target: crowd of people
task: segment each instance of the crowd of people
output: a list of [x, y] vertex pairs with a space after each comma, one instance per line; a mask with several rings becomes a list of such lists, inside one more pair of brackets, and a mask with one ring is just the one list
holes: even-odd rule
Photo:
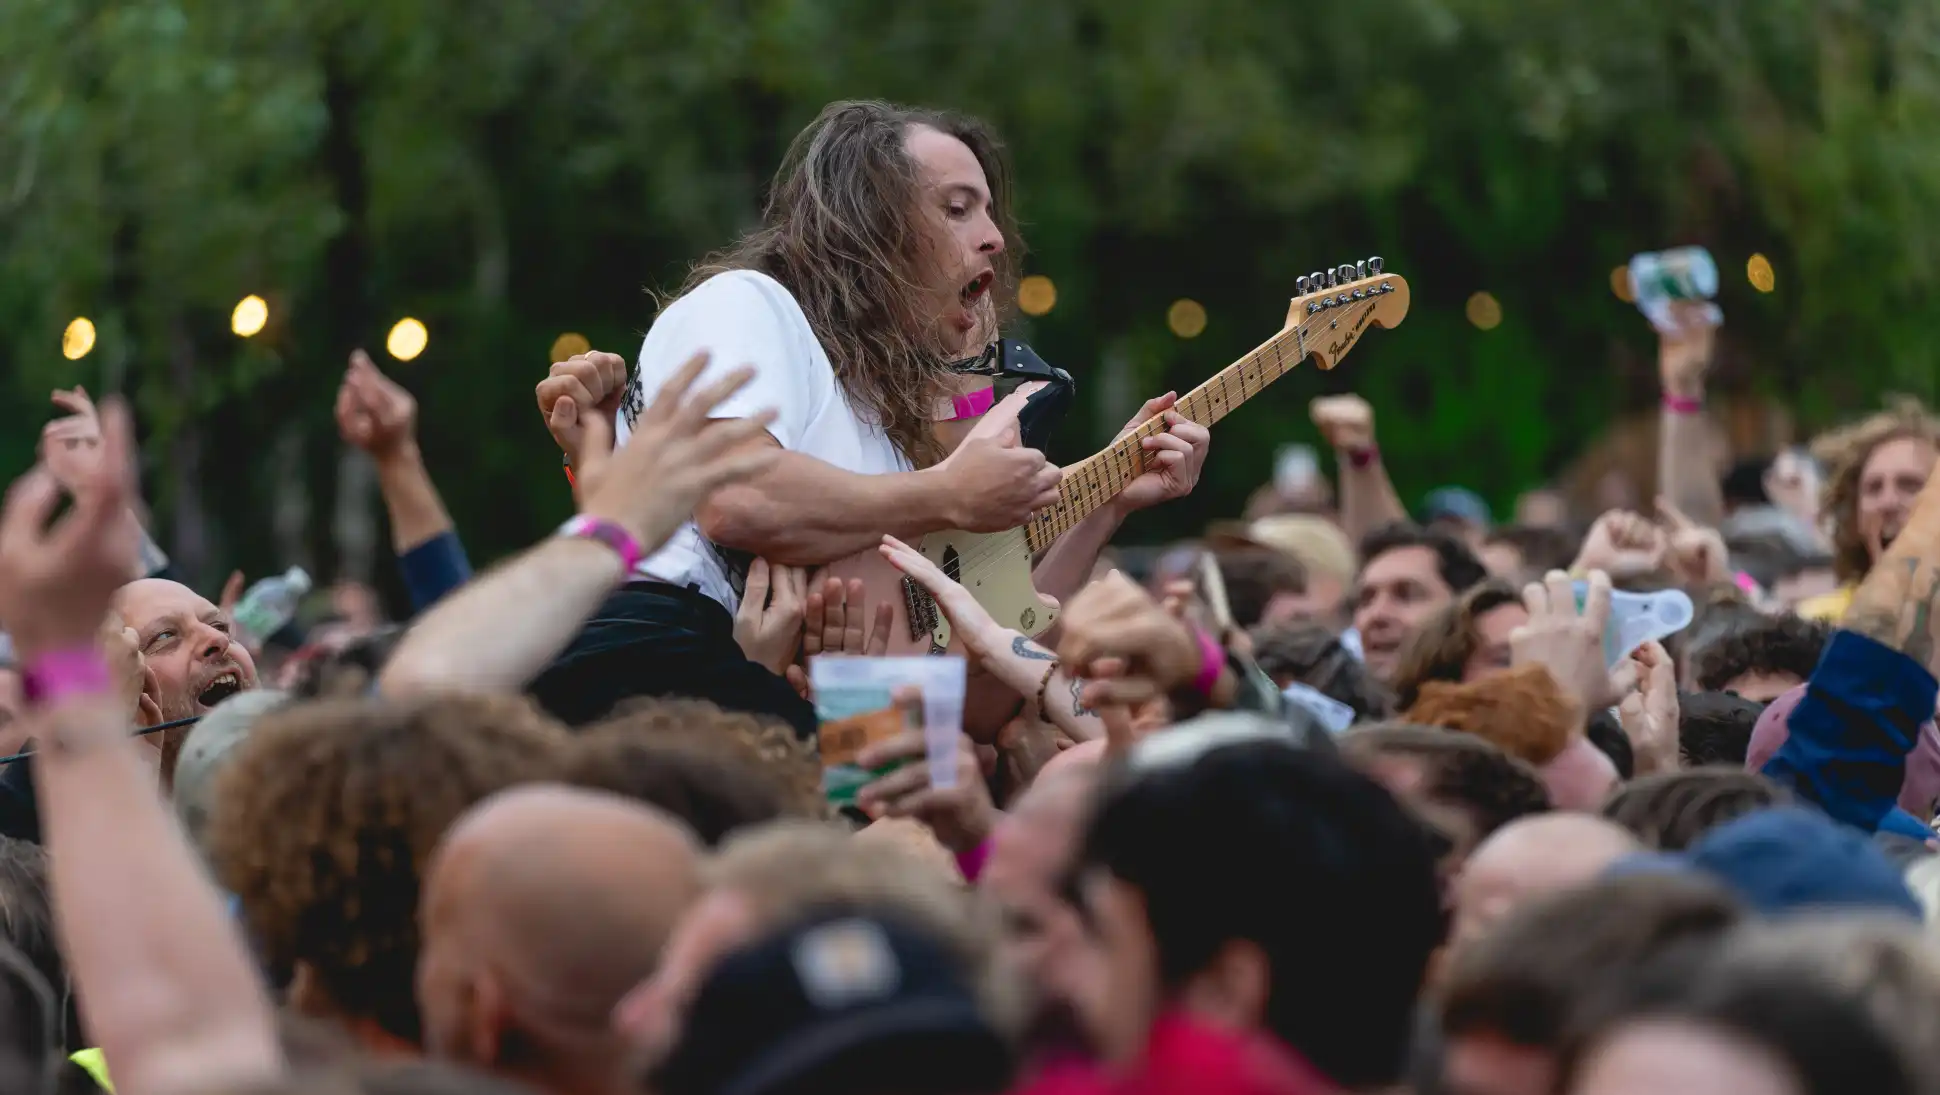
[[[1008, 531], [1071, 502], [1041, 448], [1070, 377], [1013, 369], [1020, 348], [998, 338], [1018, 252], [1001, 144], [970, 119], [870, 102], [833, 103], [792, 145], [756, 231], [702, 263], [660, 310], [636, 361], [593, 351], [553, 365], [534, 394], [566, 464], [575, 518], [476, 577], [416, 442], [417, 403], [358, 352], [334, 408], [343, 439], [374, 461], [412, 614], [389, 625], [355, 589], [322, 593], [298, 623], [261, 638], [234, 628], [235, 581], [213, 600], [178, 580], [146, 534], [128, 406], [68, 390], [0, 520], [0, 1091], [178, 1094], [912, 1095], [1411, 1092], [1417, 1095], [1940, 1095], [1939, 911], [1940, 687], [1940, 422], [1910, 404], [1869, 416], [1796, 451], [1719, 467], [1703, 404], [1716, 327], [1692, 309], [1661, 334], [1661, 460], [1651, 512], [1574, 513], [1540, 488], [1502, 525], [1470, 491], [1439, 489], [1410, 513], [1382, 463], [1374, 407], [1351, 395], [1312, 404], [1339, 476], [1261, 488], [1245, 513], [1139, 557], [1112, 544], [1124, 517], [1192, 492], [1213, 438], [1165, 392], [1126, 425], [1141, 454], [1117, 490], [1022, 563], [1058, 611], [1050, 628], [995, 618], [960, 564], [918, 550], [931, 533]], [[966, 701], [941, 750], [923, 694], [901, 688], [851, 759], [870, 777], [851, 797], [829, 791], [810, 660], [915, 652], [963, 659]], [[1688, 627], [1634, 647], [1611, 640], [1614, 594], [1676, 591], [1695, 605]]]

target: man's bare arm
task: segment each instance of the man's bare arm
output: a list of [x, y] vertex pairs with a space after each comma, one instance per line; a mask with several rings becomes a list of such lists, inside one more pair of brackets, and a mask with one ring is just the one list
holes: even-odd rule
[[1712, 426], [1700, 409], [1705, 395], [1705, 377], [1714, 355], [1716, 328], [1707, 314], [1708, 304], [1689, 303], [1673, 307], [1677, 331], [1660, 334], [1660, 376], [1665, 401], [1660, 419], [1659, 460], [1660, 493], [1668, 497], [1676, 508], [1701, 525], [1717, 527], [1724, 518], [1722, 487], [1713, 455]]
[[911, 539], [955, 525], [948, 484], [941, 467], [911, 472], [870, 475], [848, 472], [811, 457], [783, 450], [770, 435], [748, 443], [775, 449], [779, 454], [770, 470], [755, 480], [721, 490], [696, 509], [696, 522], [707, 539], [785, 565], [806, 567], [825, 564], [874, 547], [885, 533]]
[[983, 417], [951, 454], [932, 468], [911, 472], [868, 475], [848, 472], [803, 454], [782, 451], [770, 435], [748, 442], [754, 450], [765, 444], [780, 455], [762, 475], [717, 492], [696, 508], [696, 521], [709, 540], [786, 565], [816, 567], [875, 547], [885, 533], [909, 540], [945, 528], [991, 533], [1025, 524], [1034, 510], [1055, 503], [1061, 471], [1035, 450], [1020, 447], [1017, 417], [1028, 397], [1022, 391], [1005, 399]]
[[549, 539], [455, 591], [428, 612], [410, 629], [380, 675], [380, 692], [387, 696], [427, 692], [513, 693], [524, 687], [562, 652], [601, 603], [624, 579], [619, 555], [606, 545], [578, 539]]

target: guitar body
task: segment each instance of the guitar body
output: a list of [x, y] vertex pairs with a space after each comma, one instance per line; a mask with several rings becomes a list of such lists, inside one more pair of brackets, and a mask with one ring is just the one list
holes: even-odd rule
[[[919, 549], [943, 571], [968, 589], [999, 625], [1036, 637], [1051, 627], [1058, 610], [1038, 594], [1031, 581], [1032, 546], [1046, 548], [1149, 468], [1149, 456], [1141, 448], [1142, 439], [1166, 431], [1165, 419], [1156, 416], [1127, 430], [1100, 453], [1065, 470], [1058, 503], [1035, 514], [1029, 526], [990, 535], [945, 530], [925, 537]], [[1404, 279], [1383, 272], [1381, 259], [1377, 257], [1300, 277], [1282, 329], [1259, 347], [1176, 401], [1173, 410], [1208, 428], [1291, 369], [1310, 360], [1330, 370], [1371, 327], [1392, 328], [1406, 316], [1411, 295]], [[864, 581], [870, 607], [888, 601], [894, 610], [890, 654], [963, 654], [962, 645], [926, 595], [872, 549], [826, 567], [813, 581], [829, 576]], [[976, 741], [990, 743], [1018, 704], [1018, 696], [971, 663], [963, 724]]]
[[[810, 580], [818, 585], [825, 577], [862, 581], [868, 592], [868, 611], [887, 600], [894, 612], [888, 653], [892, 655], [954, 654], [970, 661], [964, 720], [966, 731], [978, 742], [992, 742], [1017, 705], [1017, 695], [978, 667], [966, 653], [950, 625], [920, 588], [912, 590], [902, 574], [873, 548], [830, 565]], [[1057, 616], [1057, 607], [1039, 595], [1031, 581], [1032, 556], [1022, 528], [987, 534], [948, 530], [925, 536], [919, 549], [944, 572], [966, 587], [1000, 625], [1034, 636], [1047, 631]], [[918, 615], [916, 625], [911, 624], [912, 606]]]

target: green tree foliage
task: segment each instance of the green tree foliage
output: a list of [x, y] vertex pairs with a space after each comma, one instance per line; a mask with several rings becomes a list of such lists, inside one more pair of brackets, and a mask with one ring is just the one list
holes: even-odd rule
[[[525, 542], [566, 511], [564, 484], [529, 395], [562, 331], [629, 354], [654, 313], [648, 289], [676, 284], [687, 262], [750, 223], [785, 141], [830, 98], [880, 96], [962, 108], [989, 117], [1013, 145], [1033, 270], [1056, 280], [1056, 310], [1021, 327], [1038, 349], [1105, 394], [1067, 427], [1063, 457], [1092, 449], [1144, 393], [1190, 386], [1276, 330], [1297, 274], [1378, 252], [1416, 291], [1407, 325], [1369, 338], [1335, 374], [1294, 376], [1221, 425], [1203, 491], [1134, 531], [1157, 537], [1236, 510], [1282, 443], [1313, 440], [1305, 400], [1349, 387], [1373, 398], [1403, 492], [1464, 481], [1502, 500], [1541, 480], [1623, 408], [1649, 399], [1648, 331], [1609, 288], [1609, 271], [1635, 251], [1686, 241], [1710, 245], [1724, 270], [1728, 385], [1780, 395], [1816, 424], [1897, 389], [1933, 396], [1931, 308], [1940, 241], [1917, 227], [1939, 200], [1940, 10], [1924, 0], [1402, 0], [1373, 5], [1141, 0], [999, 0], [948, 10], [883, 0], [255, 0], [11, 0], [0, 7], [0, 450], [8, 469], [28, 462], [51, 386], [76, 382], [133, 393], [149, 443], [149, 491], [181, 540], [189, 520], [215, 537], [206, 554], [262, 572], [273, 564], [272, 517], [293, 465], [322, 509], [337, 481], [328, 405], [346, 353], [411, 314], [430, 326], [430, 349], [395, 372], [421, 396], [428, 457], [475, 552], [487, 558]], [[248, 342], [227, 332], [229, 307], [252, 291], [272, 301], [271, 328]], [[1182, 296], [1202, 301], [1212, 322], [1190, 342], [1165, 330], [1165, 307]], [[98, 349], [78, 364], [59, 356], [60, 330], [82, 313], [100, 326]], [[1463, 318], [1463, 301], [1481, 289], [1501, 300], [1504, 322], [1483, 332]], [[1779, 291], [1753, 294], [1742, 265], [1753, 250], [1771, 256]], [[1131, 389], [1098, 383], [1105, 359], [1124, 361]], [[309, 530], [327, 563], [327, 529]]]

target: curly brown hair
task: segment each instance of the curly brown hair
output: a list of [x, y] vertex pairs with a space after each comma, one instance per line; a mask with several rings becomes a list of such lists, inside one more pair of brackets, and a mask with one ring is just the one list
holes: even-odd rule
[[1812, 453], [1827, 469], [1820, 502], [1821, 515], [1833, 522], [1834, 573], [1842, 583], [1858, 582], [1872, 566], [1871, 556], [1857, 524], [1861, 478], [1866, 464], [1877, 447], [1900, 438], [1920, 438], [1940, 446], [1940, 421], [1915, 399], [1901, 398], [1894, 400], [1888, 409], [1819, 436], [1812, 442]]
[[236, 896], [267, 964], [281, 972], [304, 964], [335, 1013], [373, 1021], [387, 1033], [416, 1043], [421, 1036], [413, 979], [420, 941], [416, 917], [422, 868], [443, 832], [468, 808], [503, 787], [558, 774], [566, 732], [523, 698], [451, 695], [399, 701], [336, 700], [297, 705], [266, 716], [217, 777], [208, 830], [209, 859], [224, 886]]
[[1514, 585], [1503, 579], [1489, 579], [1469, 589], [1425, 619], [1401, 652], [1390, 686], [1396, 695], [1398, 709], [1407, 710], [1418, 700], [1422, 686], [1431, 681], [1461, 682], [1466, 664], [1477, 649], [1475, 622], [1482, 616], [1502, 606], [1522, 604], [1521, 594]]
[[1581, 715], [1576, 704], [1543, 666], [1526, 664], [1470, 683], [1429, 682], [1421, 688], [1419, 700], [1401, 716], [1405, 722], [1469, 732], [1538, 767], [1556, 758], [1569, 744], [1580, 725]]
[[793, 141], [773, 181], [761, 224], [730, 247], [698, 262], [674, 299], [719, 273], [743, 268], [772, 276], [796, 298], [849, 398], [878, 421], [897, 448], [920, 468], [944, 455], [932, 425], [934, 401], [951, 375], [948, 347], [939, 347], [923, 301], [921, 268], [934, 241], [923, 221], [920, 170], [904, 144], [911, 127], [929, 127], [962, 141], [976, 157], [989, 183], [992, 217], [1008, 245], [991, 257], [996, 277], [988, 296], [1000, 313], [1014, 296], [1017, 263], [1023, 249], [1012, 210], [1012, 184], [1003, 145], [982, 122], [957, 114], [874, 101], [831, 102]]
[[618, 794], [662, 808], [686, 821], [709, 847], [717, 844], [733, 830], [784, 816], [821, 819], [828, 816], [828, 804], [821, 787], [821, 767], [812, 745], [802, 742], [787, 724], [744, 712], [727, 711], [705, 700], [654, 698], [626, 702], [614, 715], [579, 732], [566, 748], [565, 781]]

